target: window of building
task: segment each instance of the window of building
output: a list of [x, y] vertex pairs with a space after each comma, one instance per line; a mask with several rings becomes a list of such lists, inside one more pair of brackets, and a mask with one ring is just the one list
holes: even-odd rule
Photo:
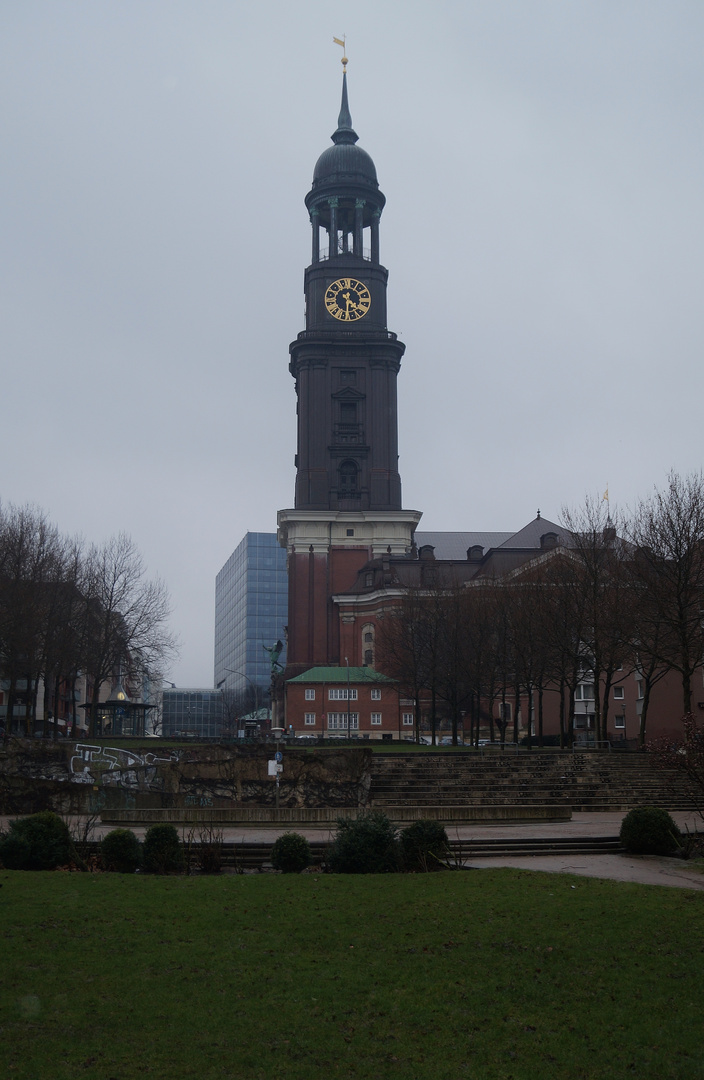
[[340, 383], [347, 385], [354, 385], [356, 382], [356, 374], [357, 374], [355, 370], [345, 370], [340, 371]]
[[402, 724], [405, 726], [413, 726], [414, 722], [414, 717], [413, 713], [405, 712], [402, 715]]
[[374, 624], [368, 623], [361, 626], [361, 644], [363, 663], [367, 666], [374, 666], [374, 651], [375, 629]]
[[644, 697], [644, 683], [642, 679], [637, 679], [636, 682], [637, 696], [638, 700], [642, 700]]
[[591, 683], [582, 683], [576, 687], [575, 694], [575, 700], [593, 700], [595, 696], [595, 686]]
[[305, 700], [310, 701], [315, 700], [315, 689], [311, 688], [305, 688]]
[[346, 730], [348, 725], [348, 714], [349, 716], [349, 724], [351, 730], [358, 728], [359, 718], [359, 713], [335, 712], [329, 712], [327, 715], [327, 722], [328, 730]]
[[371, 715], [371, 725], [381, 725], [382, 721], [382, 714], [379, 712], [372, 712]]
[[614, 718], [614, 723], [615, 729], [625, 729], [625, 715], [616, 715]]
[[356, 688], [349, 688], [349, 698], [348, 695], [348, 688], [344, 687], [345, 688], [330, 688], [328, 692], [329, 700], [357, 700], [358, 692]]
[[346, 536], [349, 537], [353, 537], [354, 535], [354, 530], [353, 528], [350, 528], [346, 529]]
[[304, 721], [305, 725], [310, 726], [314, 726], [316, 721], [316, 717], [315, 713], [304, 713]]
[[499, 719], [503, 721], [510, 722], [511, 718], [511, 704], [507, 702], [500, 702], [499, 705]]
[[372, 587], [374, 582], [374, 577], [373, 572], [367, 572], [365, 575], [365, 587]]
[[356, 463], [350, 459], [342, 462], [339, 468], [339, 486], [341, 495], [353, 493], [357, 491], [357, 483], [358, 471]]
[[614, 689], [614, 699], [624, 699], [625, 695], [624, 686], [616, 686], [612, 689]]
[[342, 402], [340, 405], [340, 418], [342, 423], [356, 423], [357, 419], [357, 407], [356, 403]]
[[377, 688], [373, 688], [371, 691], [371, 700], [381, 700], [381, 690]]

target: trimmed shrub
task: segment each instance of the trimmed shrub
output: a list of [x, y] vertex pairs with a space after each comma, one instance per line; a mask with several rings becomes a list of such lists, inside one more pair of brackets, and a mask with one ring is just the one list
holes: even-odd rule
[[42, 812], [11, 822], [9, 832], [0, 839], [0, 862], [8, 869], [33, 870], [52, 870], [59, 866], [73, 863], [85, 868], [76, 851], [67, 825], [60, 816], [50, 811]]
[[449, 842], [445, 828], [439, 821], [428, 819], [420, 819], [403, 829], [400, 835], [401, 858], [405, 870], [415, 872], [426, 872], [444, 869], [443, 860], [446, 860], [450, 852]]
[[311, 864], [311, 852], [308, 840], [303, 836], [294, 832], [279, 835], [272, 848], [271, 859], [274, 869], [279, 870], [284, 873], [299, 873]]
[[133, 831], [128, 829], [119, 828], [111, 831], [102, 839], [100, 847], [103, 865], [106, 870], [122, 873], [134, 873], [141, 864], [142, 858], [141, 843]]
[[337, 818], [337, 830], [328, 860], [329, 869], [335, 873], [391, 873], [399, 870], [400, 864], [398, 839], [396, 827], [382, 811], [369, 811], [354, 819]]
[[164, 823], [151, 826], [147, 831], [143, 846], [143, 869], [149, 873], [159, 874], [182, 873], [185, 869], [185, 858], [183, 849], [177, 830], [173, 825]]
[[[544, 734], [542, 740], [542, 747], [560, 747], [560, 738], [559, 734], [553, 735]], [[522, 737], [519, 741], [519, 746], [526, 746], [530, 745], [534, 748], [538, 747], [540, 740], [538, 735], [535, 734], [529, 737], [527, 735]]]
[[673, 852], [678, 847], [680, 836], [679, 828], [667, 811], [658, 807], [639, 807], [630, 811], [623, 820], [620, 832], [620, 839], [627, 851], [642, 854], [666, 855]]

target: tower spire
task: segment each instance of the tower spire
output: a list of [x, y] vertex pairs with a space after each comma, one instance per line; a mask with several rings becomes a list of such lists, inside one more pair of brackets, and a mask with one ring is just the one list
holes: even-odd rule
[[[352, 126], [352, 121], [348, 103], [347, 80], [346, 66], [348, 62], [346, 55], [343, 55], [342, 61], [343, 65], [343, 77], [341, 107], [338, 119], [338, 125], [337, 129], [331, 137], [333, 142], [337, 145], [342, 143], [353, 144], [358, 141], [358, 136]], [[345, 50], [344, 41], [334, 38], [335, 43], [342, 45], [344, 54]]]

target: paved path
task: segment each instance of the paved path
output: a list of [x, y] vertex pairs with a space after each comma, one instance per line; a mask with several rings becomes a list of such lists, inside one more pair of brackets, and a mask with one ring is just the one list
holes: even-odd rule
[[[552, 855], [469, 858], [468, 865], [475, 868], [495, 868], [503, 866], [556, 873], [565, 873], [616, 880], [704, 890], [704, 874], [684, 861], [670, 858], [616, 854], [592, 855]], [[448, 828], [450, 839], [470, 840], [484, 838], [553, 838], [618, 836], [624, 812], [591, 813], [580, 812], [574, 814], [571, 821], [539, 824], [477, 825], [466, 824]], [[283, 826], [227, 827], [222, 829], [225, 841], [239, 843], [272, 841], [283, 832], [296, 831], [312, 840], [329, 839], [333, 833], [330, 829], [288, 824]], [[696, 814], [676, 811], [671, 814], [681, 829], [704, 830], [704, 822]], [[98, 839], [114, 827], [98, 823], [92, 835], [92, 839]], [[147, 826], [135, 826], [133, 831], [142, 838]], [[10, 817], [0, 817], [0, 829], [6, 828]], [[78, 830], [85, 819], [76, 818], [71, 824]]]
[[639, 856], [620, 854], [601, 854], [580, 856], [535, 856], [470, 859], [467, 864], [476, 869], [505, 867], [553, 873], [565, 873], [583, 876], [653, 885], [661, 885], [699, 890], [704, 890], [704, 872], [699, 871], [691, 864], [678, 859], [653, 856]]

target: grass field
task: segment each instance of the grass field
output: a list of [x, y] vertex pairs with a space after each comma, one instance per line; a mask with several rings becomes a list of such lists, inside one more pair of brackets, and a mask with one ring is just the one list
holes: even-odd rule
[[136, 1078], [306, 1080], [322, 1077], [506, 1080], [656, 1078], [704, 1079], [704, 1042], [701, 1022], [704, 948], [704, 893], [499, 869], [429, 875], [369, 877], [261, 875], [177, 878], [0, 871], [0, 1075], [26, 1080], [132, 1080]]

